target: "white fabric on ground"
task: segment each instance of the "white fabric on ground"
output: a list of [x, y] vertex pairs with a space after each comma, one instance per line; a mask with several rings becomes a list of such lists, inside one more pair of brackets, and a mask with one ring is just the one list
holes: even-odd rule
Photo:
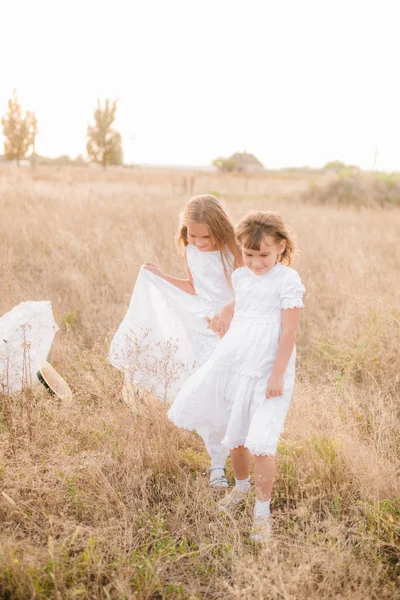
[[0, 392], [10, 394], [19, 391], [24, 388], [29, 388], [38, 381], [36, 376], [38, 361], [46, 360], [58, 328], [54, 320], [51, 303], [47, 301], [27, 301], [19, 304], [0, 318]]

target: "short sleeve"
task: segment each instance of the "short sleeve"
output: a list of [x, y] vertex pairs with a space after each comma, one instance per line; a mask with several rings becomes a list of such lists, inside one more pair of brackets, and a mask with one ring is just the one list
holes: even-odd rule
[[281, 309], [301, 308], [304, 306], [302, 298], [306, 290], [301, 281], [299, 274], [289, 267], [287, 275], [283, 281], [280, 295], [281, 305]]
[[243, 276], [245, 268], [246, 267], [240, 267], [238, 268], [232, 272], [231, 277], [232, 287], [233, 285], [234, 290], [238, 287], [238, 283]]

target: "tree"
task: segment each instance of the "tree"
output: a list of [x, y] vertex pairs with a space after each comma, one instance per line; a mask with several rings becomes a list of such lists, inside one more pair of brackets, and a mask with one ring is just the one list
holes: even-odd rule
[[360, 168], [356, 165], [348, 165], [338, 160], [327, 162], [322, 169], [330, 171], [335, 171], [336, 173], [351, 172], [355, 172], [360, 171]]
[[339, 160], [335, 160], [329, 162], [324, 165], [323, 169], [326, 170], [339, 171], [344, 170], [348, 167], [347, 166], [346, 164]]
[[220, 157], [212, 161], [213, 166], [215, 166], [219, 171], [226, 172], [231, 172], [236, 170], [237, 168], [237, 164], [235, 160], [231, 158], [226, 158]]
[[123, 161], [122, 141], [120, 133], [114, 130], [112, 126], [115, 119], [117, 107], [117, 99], [112, 102], [108, 99], [105, 100], [103, 108], [99, 99], [98, 100], [97, 108], [94, 113], [95, 124], [92, 126], [88, 126], [87, 134], [88, 138], [87, 145], [87, 152], [89, 157], [95, 162], [102, 165], [104, 169], [108, 165], [121, 165]]
[[25, 156], [30, 147], [34, 144], [35, 136], [37, 133], [37, 120], [32, 112], [26, 111], [25, 116], [22, 115], [22, 108], [18, 101], [16, 90], [14, 90], [12, 97], [8, 102], [8, 111], [1, 121], [3, 128], [3, 134], [5, 138], [4, 145], [4, 152], [7, 160], [16, 160], [18, 165], [20, 160]]

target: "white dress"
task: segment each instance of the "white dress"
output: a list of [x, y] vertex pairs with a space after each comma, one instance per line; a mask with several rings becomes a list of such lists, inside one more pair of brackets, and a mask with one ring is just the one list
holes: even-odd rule
[[47, 301], [27, 301], [19, 304], [0, 318], [0, 393], [11, 394], [32, 386], [38, 382], [37, 375], [39, 361], [46, 360], [58, 327], [54, 319], [51, 303]]
[[275, 455], [279, 439], [290, 403], [294, 385], [296, 352], [294, 348], [284, 376], [284, 396], [265, 399], [266, 385], [274, 364], [281, 332], [281, 310], [303, 306], [302, 297], [305, 290], [297, 271], [278, 263], [264, 275], [258, 276], [244, 266], [233, 273], [232, 278], [236, 299], [235, 314], [229, 329], [211, 357], [186, 383], [169, 410], [169, 417], [177, 426], [198, 431], [203, 437], [206, 431], [212, 431], [215, 439], [221, 440], [223, 445], [231, 449], [243, 445], [254, 455]]
[[[233, 292], [226, 279], [220, 251], [202, 252], [190, 243], [186, 248], [186, 256], [188, 265], [192, 274], [196, 295], [191, 295], [142, 267], [136, 282], [128, 311], [113, 339], [110, 350], [109, 357], [110, 363], [124, 372], [126, 376], [137, 385], [151, 389], [161, 400], [172, 401], [190, 374], [200, 365], [206, 362], [214, 350], [219, 340], [218, 336], [207, 327], [206, 316], [213, 316], [234, 299]], [[230, 254], [229, 272], [233, 271], [233, 258]]]

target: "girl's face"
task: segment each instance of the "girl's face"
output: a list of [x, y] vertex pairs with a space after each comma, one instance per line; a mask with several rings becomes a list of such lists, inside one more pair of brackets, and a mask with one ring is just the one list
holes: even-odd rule
[[260, 249], [257, 251], [242, 247], [242, 254], [244, 263], [251, 271], [257, 275], [262, 275], [266, 273], [275, 266], [278, 260], [278, 256], [284, 251], [286, 244], [285, 239], [277, 243], [272, 236], [266, 235], [260, 245]]
[[193, 222], [187, 223], [187, 232], [188, 242], [194, 245], [202, 252], [212, 251], [216, 249], [216, 240], [211, 234], [209, 227], [203, 223]]

